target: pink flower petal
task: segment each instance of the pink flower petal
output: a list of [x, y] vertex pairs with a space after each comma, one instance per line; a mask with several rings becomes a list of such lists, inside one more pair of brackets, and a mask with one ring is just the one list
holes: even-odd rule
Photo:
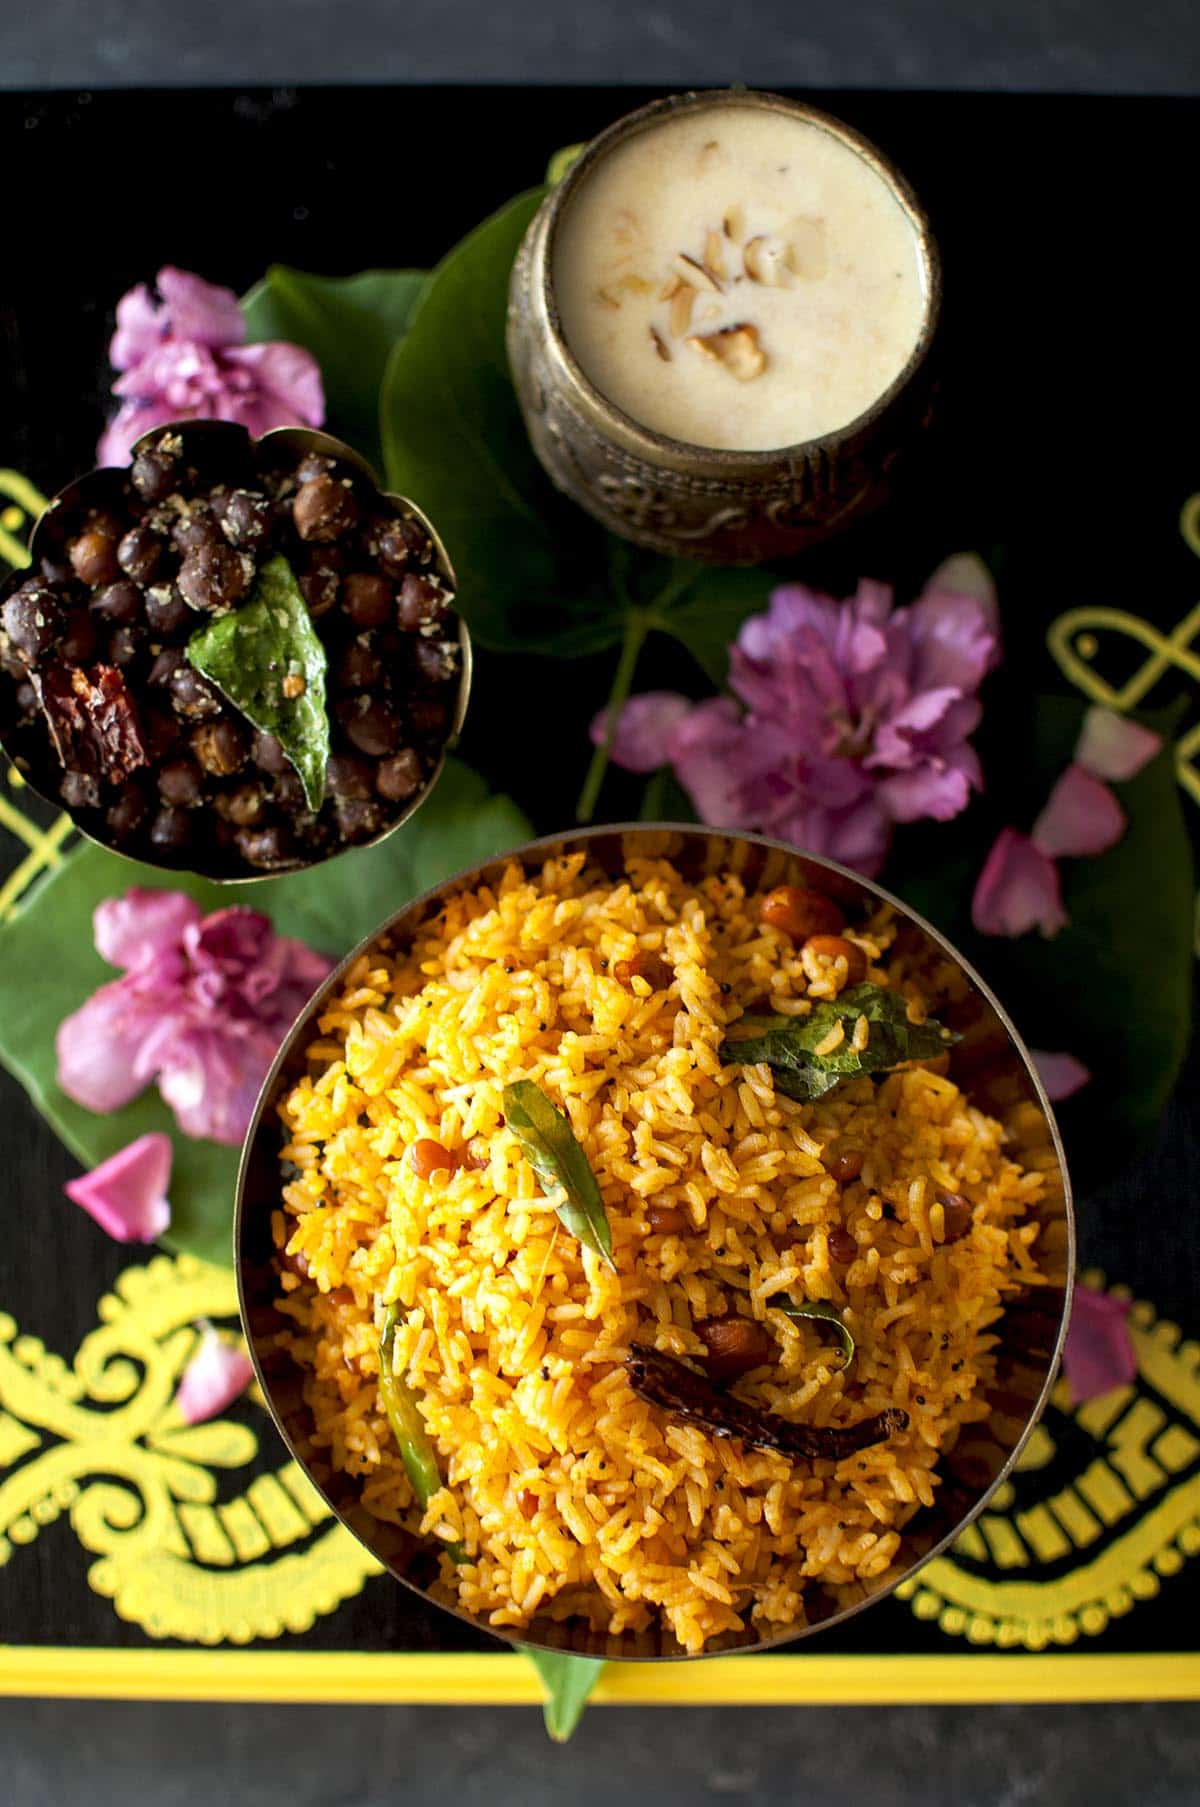
[[1065, 1052], [1051, 1052], [1030, 1049], [1031, 1056], [1048, 1097], [1053, 1102], [1065, 1100], [1079, 1091], [1091, 1081], [1091, 1072], [1075, 1056]]
[[882, 867], [890, 839], [890, 826], [876, 796], [869, 795], [847, 808], [834, 811], [815, 807], [770, 823], [771, 832], [799, 849], [832, 859], [869, 877], [875, 876]]
[[246, 328], [238, 298], [232, 290], [208, 283], [197, 275], [172, 266], [166, 266], [158, 272], [156, 285], [165, 307], [169, 333], [172, 338], [218, 347], [240, 345], [244, 340]]
[[110, 361], [115, 369], [122, 371], [142, 361], [161, 340], [165, 331], [165, 310], [156, 304], [146, 284], [138, 284], [121, 298], [116, 307], [116, 328], [109, 349]]
[[216, 1417], [241, 1396], [253, 1377], [253, 1366], [244, 1351], [225, 1342], [210, 1324], [202, 1329], [198, 1348], [183, 1372], [175, 1403], [187, 1424], [198, 1424]]
[[330, 969], [330, 961], [298, 941], [276, 935], [267, 916], [243, 906], [231, 906], [202, 918], [198, 907], [183, 892], [135, 889], [98, 907], [94, 921], [98, 950], [112, 962], [128, 967], [123, 976], [105, 985], [59, 1026], [56, 1042], [59, 1085], [76, 1102], [103, 1114], [121, 1107], [154, 1080], [184, 1133], [236, 1146], [242, 1140], [259, 1090], [286, 1031]]
[[182, 891], [133, 887], [123, 895], [104, 900], [94, 912], [93, 927], [96, 950], [109, 964], [124, 969], [132, 968], [175, 948], [187, 926], [201, 921], [202, 912], [194, 900]]
[[[662, 691], [646, 693], [630, 698], [621, 711], [611, 753], [612, 760], [622, 768], [641, 773], [654, 771], [672, 760], [672, 733], [695, 707], [689, 699], [676, 693]], [[607, 731], [608, 713], [605, 709], [597, 714], [591, 723], [590, 736], [593, 744], [602, 745]]]
[[320, 367], [305, 349], [287, 342], [270, 342], [226, 350], [225, 363], [255, 373], [261, 392], [258, 404], [259, 415], [257, 423], [245, 422], [256, 436], [276, 426], [294, 424], [320, 426], [325, 416], [325, 401]]
[[105, 429], [98, 444], [96, 456], [98, 467], [120, 467], [131, 463], [133, 445], [143, 434], [176, 418], [176, 412], [164, 398], [124, 402]]
[[108, 1235], [119, 1242], [153, 1242], [169, 1227], [171, 1215], [167, 1194], [172, 1162], [172, 1145], [169, 1136], [156, 1132], [141, 1137], [83, 1176], [66, 1184], [66, 1195], [90, 1214]]
[[1072, 1403], [1078, 1405], [1133, 1382], [1138, 1372], [1136, 1350], [1126, 1322], [1130, 1308], [1130, 1303], [1079, 1283], [1075, 1288], [1071, 1320], [1063, 1353], [1063, 1365]]
[[1032, 830], [1032, 840], [1041, 852], [1051, 857], [1081, 857], [1103, 853], [1118, 842], [1127, 826], [1125, 814], [1111, 790], [1077, 764], [1071, 764], [1060, 777]]
[[932, 573], [926, 584], [924, 593], [942, 592], [971, 597], [980, 607], [986, 627], [995, 642], [988, 662], [991, 667], [1000, 662], [1000, 615], [995, 581], [985, 561], [977, 553], [958, 553], [950, 556]]
[[1120, 782], [1130, 779], [1162, 749], [1161, 736], [1108, 708], [1093, 705], [1086, 713], [1075, 751], [1076, 763], [1097, 779]]
[[997, 837], [975, 887], [971, 911], [973, 924], [979, 932], [991, 935], [1018, 936], [1037, 927], [1047, 939], [1056, 935], [1067, 922], [1058, 872], [1054, 862], [1025, 835], [1008, 826]]
[[715, 827], [749, 827], [764, 817], [756, 812], [748, 816], [744, 790], [746, 767], [744, 751], [747, 733], [739, 706], [729, 697], [716, 697], [696, 705], [676, 724], [671, 737], [672, 758], [677, 777], [688, 792], [702, 822]]
[[160, 1017], [160, 1003], [152, 996], [143, 996], [123, 978], [101, 986], [87, 1002], [60, 1024], [56, 1034], [57, 1081], [62, 1091], [72, 1100], [97, 1114], [108, 1114], [123, 1107], [143, 1090], [152, 1074], [145, 1070], [141, 1059], [146, 1040]]

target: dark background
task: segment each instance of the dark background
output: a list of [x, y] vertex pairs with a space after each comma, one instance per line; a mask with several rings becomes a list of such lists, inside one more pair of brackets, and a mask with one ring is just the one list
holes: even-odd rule
[[[679, 1803], [714, 1799], [872, 1803], [1180, 1803], [1200, 1800], [1200, 1709], [1189, 1705], [957, 1709], [593, 1710], [568, 1751], [546, 1745], [537, 1714], [527, 1710], [283, 1708], [0, 1702], [0, 1802], [25, 1807], [74, 1802], [208, 1804], [218, 1789], [238, 1801], [298, 1806], [392, 1800], [546, 1801]], [[670, 85], [738, 79], [793, 86], [1195, 93], [1200, 62], [1200, 17], [1190, 0], [1139, 6], [1066, 0], [992, 7], [913, 0], [894, 5], [705, 0], [591, 5], [369, 0], [242, 0], [184, 7], [181, 0], [48, 0], [35, 9], [0, 0], [0, 83], [12, 87], [332, 81], [632, 81]], [[63, 392], [90, 402], [104, 305], [143, 269], [150, 240], [188, 262], [187, 196], [206, 192], [204, 141], [183, 113], [160, 112], [159, 131], [123, 130], [133, 211], [121, 212], [110, 172], [98, 196], [81, 170], [64, 167], [61, 135], [38, 140], [39, 120], [61, 126], [59, 102], [5, 111], [6, 257], [49, 261], [55, 283], [70, 284], [76, 325]], [[33, 343], [0, 345], [6, 459], [38, 452], [32, 474], [48, 482], [61, 457], [73, 468], [94, 424], [65, 412], [54, 427], [38, 409], [25, 354], [51, 355], [33, 329]], [[255, 188], [263, 192], [262, 250], [241, 239], [216, 261], [205, 232], [206, 274], [241, 283], [273, 256], [305, 258], [276, 211], [282, 184], [247, 155], [235, 212], [252, 214]], [[397, 189], [408, 191], [408, 171], [388, 168], [386, 122], [376, 113], [367, 134], [381, 229], [370, 254], [381, 262], [418, 261], [467, 222], [419, 220], [419, 256], [405, 245]], [[5, 1154], [20, 1135], [20, 1198], [31, 1203], [58, 1192], [65, 1160], [49, 1136], [5, 1111]], [[457, 107], [430, 154], [479, 167], [479, 213], [515, 186], [507, 169], [489, 171], [486, 133]], [[180, 219], [136, 224], [139, 155], [177, 166]], [[1165, 231], [1174, 206], [1185, 234], [1193, 212], [1186, 161], [1173, 157], [1153, 173], [1149, 238]], [[1097, 244], [1097, 267], [1130, 271], [1131, 196], [1113, 193], [1113, 247]], [[963, 139], [950, 130], [923, 143], [922, 188], [963, 154]], [[1144, 1172], [1097, 1203], [1101, 1220], [1154, 1205]], [[36, 220], [53, 192], [72, 197], [62, 235], [21, 231], [32, 199]], [[331, 125], [342, 157], [360, 127], [344, 105]], [[1145, 1282], [1154, 1297], [1176, 1290], [1145, 1247]], [[974, 135], [969, 150], [991, 163], [1004, 155], [1002, 136]], [[227, 115], [247, 124], [269, 102], [246, 96]], [[924, 103], [916, 95], [885, 110], [898, 121]], [[1112, 170], [1119, 164], [1120, 119], [1147, 116], [1113, 114]], [[1063, 155], [1070, 156], [1073, 110], [1062, 112]], [[488, 111], [487, 129], [504, 135], [504, 108]], [[1137, 364], [1124, 353], [1121, 379], [1136, 380]], [[1135, 552], [1117, 535], [1119, 557]]]

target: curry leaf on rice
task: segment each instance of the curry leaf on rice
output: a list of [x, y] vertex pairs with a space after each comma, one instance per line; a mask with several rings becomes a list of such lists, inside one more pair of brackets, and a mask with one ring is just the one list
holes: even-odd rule
[[842, 1372], [848, 1369], [854, 1358], [856, 1351], [855, 1339], [845, 1324], [840, 1310], [834, 1305], [826, 1301], [801, 1299], [797, 1300], [787, 1295], [770, 1297], [766, 1304], [782, 1311], [786, 1315], [794, 1319], [808, 1319], [830, 1324], [834, 1330], [843, 1354]]
[[[395, 1341], [400, 1309], [394, 1304], [386, 1308], [379, 1340], [379, 1394], [415, 1497], [423, 1509], [440, 1490], [443, 1483], [435, 1451], [414, 1393], [403, 1374], [397, 1372], [394, 1363]], [[457, 1563], [467, 1559], [461, 1545], [446, 1544], [446, 1553]]]
[[[720, 1056], [723, 1064], [766, 1064], [772, 1068], [777, 1090], [801, 1102], [816, 1099], [845, 1077], [867, 1073], [884, 1073], [909, 1060], [930, 1059], [946, 1051], [958, 1038], [932, 1018], [918, 1024], [909, 1019], [907, 1001], [900, 992], [866, 982], [844, 991], [836, 1000], [818, 1003], [806, 1017], [744, 1018], [734, 1025], [735, 1035], [721, 1043]], [[854, 1036], [860, 1019], [866, 1019], [866, 1035]], [[753, 1031], [744, 1037], [735, 1033], [743, 1028]], [[842, 1036], [830, 1046], [840, 1026]]]
[[597, 1255], [613, 1269], [611, 1232], [600, 1190], [588, 1161], [567, 1120], [536, 1083], [520, 1080], [503, 1088], [504, 1121], [517, 1137], [528, 1160], [555, 1207], [560, 1220], [582, 1244]]

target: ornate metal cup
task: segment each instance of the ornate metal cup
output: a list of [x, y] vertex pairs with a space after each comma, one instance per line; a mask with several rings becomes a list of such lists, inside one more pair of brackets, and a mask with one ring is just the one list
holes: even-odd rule
[[[754, 563], [792, 554], [829, 537], [886, 499], [896, 468], [922, 427], [929, 409], [928, 358], [941, 300], [940, 261], [928, 221], [907, 182], [873, 145], [847, 126], [809, 106], [771, 94], [729, 90], [676, 96], [656, 102], [616, 122], [590, 144], [545, 201], [531, 224], [512, 272], [508, 318], [508, 352], [519, 400], [535, 451], [554, 483], [612, 532], [663, 554], [724, 563]], [[595, 165], [633, 137], [682, 114], [751, 107], [805, 121], [839, 140], [872, 168], [894, 195], [911, 223], [922, 272], [925, 306], [919, 339], [901, 373], [864, 413], [836, 431], [797, 445], [761, 451], [714, 450], [673, 439], [644, 427], [608, 400], [585, 376], [564, 338], [553, 277], [558, 226]]]

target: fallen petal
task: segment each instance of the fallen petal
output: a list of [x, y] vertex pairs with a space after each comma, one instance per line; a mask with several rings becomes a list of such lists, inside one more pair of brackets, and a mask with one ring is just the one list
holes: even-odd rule
[[1048, 1097], [1053, 1102], [1061, 1101], [1075, 1094], [1090, 1082], [1092, 1076], [1088, 1068], [1074, 1056], [1065, 1052], [1050, 1052], [1039, 1050], [1030, 1050], [1033, 1061]]
[[1103, 853], [1119, 841], [1126, 827], [1125, 814], [1112, 791], [1078, 764], [1071, 764], [1060, 777], [1032, 830], [1032, 839], [1037, 848], [1050, 857], [1081, 857]]
[[217, 1416], [242, 1395], [253, 1377], [253, 1365], [243, 1350], [225, 1342], [212, 1326], [204, 1326], [198, 1348], [183, 1373], [175, 1402], [184, 1420], [191, 1425], [205, 1422]]
[[1128, 1302], [1080, 1283], [1075, 1289], [1071, 1320], [1063, 1355], [1063, 1365], [1072, 1403], [1078, 1405], [1133, 1382], [1138, 1372], [1136, 1353], [1126, 1320], [1130, 1309]]
[[168, 1135], [157, 1131], [141, 1137], [83, 1176], [65, 1184], [66, 1196], [83, 1208], [109, 1236], [120, 1242], [153, 1242], [169, 1227], [171, 1215], [167, 1194], [172, 1162], [172, 1144]]
[[1092, 706], [1086, 713], [1075, 751], [1075, 762], [1095, 778], [1118, 782], [1129, 780], [1159, 752], [1163, 744], [1161, 736], [1112, 710], [1101, 706]]
[[1067, 922], [1058, 872], [1054, 862], [1025, 835], [1009, 826], [1001, 831], [978, 878], [972, 900], [972, 922], [979, 933], [1017, 937], [1037, 927], [1047, 939], [1056, 935]]
[[[651, 772], [670, 762], [672, 755], [672, 739], [674, 731], [695, 706], [687, 698], [677, 693], [663, 691], [642, 694], [629, 699], [621, 710], [610, 756], [616, 765], [635, 772]], [[594, 744], [602, 745], [608, 729], [608, 710], [598, 712], [591, 725], [590, 735]]]
[[964, 552], [950, 556], [932, 573], [925, 586], [926, 592], [942, 591], [971, 597], [981, 606], [989, 631], [997, 638], [991, 659], [992, 664], [999, 663], [999, 610], [996, 586], [990, 569], [978, 553]]

